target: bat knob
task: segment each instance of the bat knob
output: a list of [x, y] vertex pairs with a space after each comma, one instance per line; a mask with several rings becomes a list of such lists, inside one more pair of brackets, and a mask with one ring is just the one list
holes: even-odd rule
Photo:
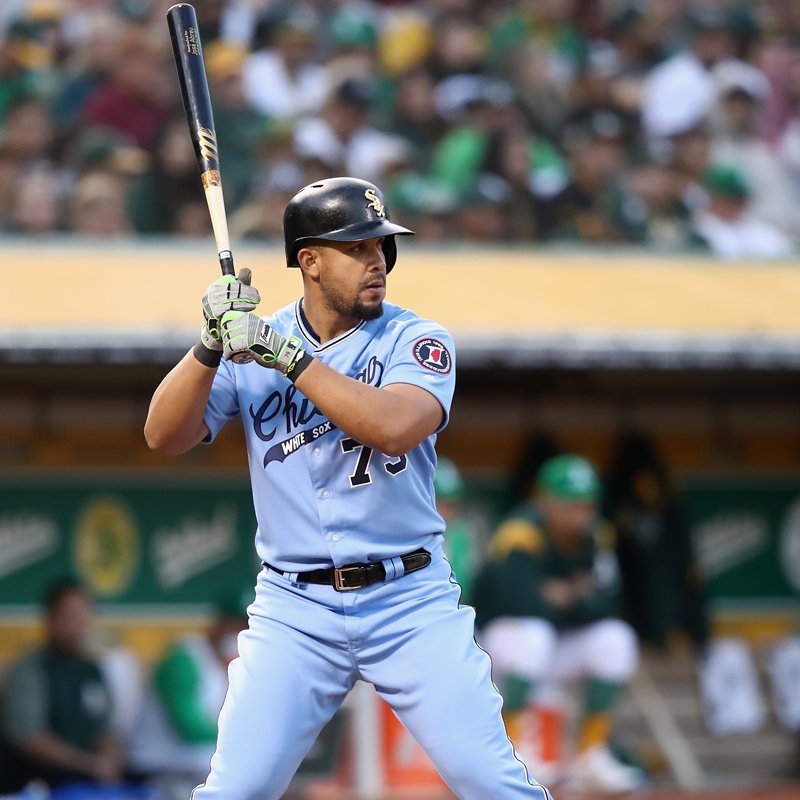
[[244, 364], [249, 363], [253, 361], [253, 357], [250, 353], [244, 352], [239, 352], [241, 353], [236, 353], [231, 356], [231, 360], [237, 364]]

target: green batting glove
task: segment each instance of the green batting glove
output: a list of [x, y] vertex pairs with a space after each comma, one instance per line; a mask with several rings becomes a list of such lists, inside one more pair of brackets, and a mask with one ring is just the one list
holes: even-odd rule
[[222, 315], [221, 328], [225, 358], [240, 363], [253, 360], [262, 366], [276, 369], [285, 375], [291, 372], [297, 362], [304, 354], [301, 340], [294, 336], [286, 338], [273, 329], [262, 319], [255, 314], [231, 311]]
[[252, 276], [251, 270], [247, 268], [242, 268], [239, 273], [238, 277], [228, 276], [220, 277], [209, 286], [202, 299], [202, 307], [205, 320], [205, 324], [201, 334], [201, 340], [206, 347], [211, 350], [222, 351], [220, 320], [224, 313], [231, 311], [246, 312], [253, 311], [260, 300], [260, 295], [257, 289], [250, 285]]

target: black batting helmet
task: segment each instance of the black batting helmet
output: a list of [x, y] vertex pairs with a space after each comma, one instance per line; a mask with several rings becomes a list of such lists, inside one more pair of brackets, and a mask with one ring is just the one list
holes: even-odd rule
[[385, 237], [383, 248], [388, 273], [393, 268], [397, 255], [395, 235], [413, 235], [413, 231], [391, 222], [381, 191], [372, 183], [351, 177], [339, 177], [320, 180], [301, 189], [289, 202], [284, 214], [284, 231], [287, 266], [298, 267], [297, 254], [304, 245], [313, 240], [352, 242], [381, 237]]

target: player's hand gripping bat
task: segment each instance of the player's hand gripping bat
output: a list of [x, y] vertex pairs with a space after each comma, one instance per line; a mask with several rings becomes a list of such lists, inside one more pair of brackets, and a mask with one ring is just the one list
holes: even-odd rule
[[219, 255], [219, 261], [223, 275], [235, 275], [223, 196], [217, 142], [210, 98], [195, 9], [189, 3], [180, 3], [169, 8], [167, 18], [180, 85], [183, 103], [198, 164]]

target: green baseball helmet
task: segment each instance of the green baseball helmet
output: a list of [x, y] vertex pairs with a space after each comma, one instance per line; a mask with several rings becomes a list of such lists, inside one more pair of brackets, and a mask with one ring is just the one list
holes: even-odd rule
[[463, 498], [464, 485], [459, 471], [454, 463], [450, 460], [446, 458], [439, 458], [434, 478], [434, 487], [437, 500], [444, 500], [457, 501]]
[[541, 467], [537, 476], [536, 486], [538, 491], [551, 497], [567, 501], [584, 502], [596, 502], [600, 494], [600, 482], [594, 468], [588, 460], [580, 456], [571, 454], [565, 454], [548, 459]]

